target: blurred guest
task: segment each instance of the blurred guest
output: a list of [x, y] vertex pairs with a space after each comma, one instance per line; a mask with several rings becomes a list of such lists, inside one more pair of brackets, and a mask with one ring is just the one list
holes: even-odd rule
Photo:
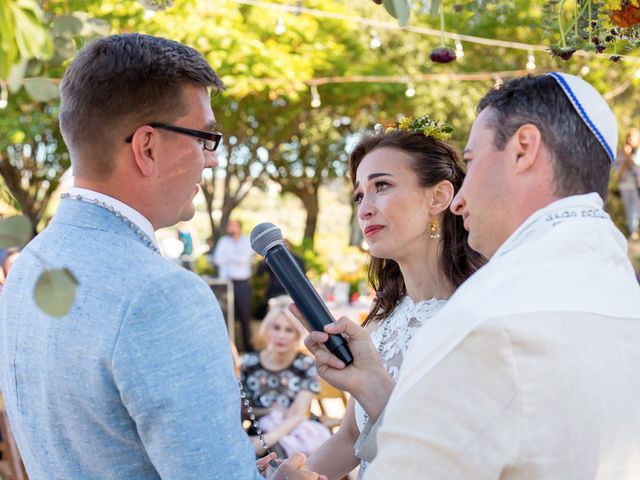
[[[309, 411], [312, 399], [321, 391], [313, 358], [300, 351], [302, 338], [308, 333], [287, 308], [292, 302], [288, 296], [281, 296], [270, 300], [268, 312], [261, 325], [255, 342], [261, 351], [248, 353], [243, 356], [241, 366], [241, 379], [247, 394], [250, 404], [259, 420], [260, 427], [266, 433], [264, 439], [268, 445], [285, 458], [297, 453], [309, 454], [330, 437], [330, 431], [322, 424], [309, 418]], [[263, 443], [256, 436], [251, 436], [257, 455], [264, 455]], [[257, 433], [252, 430], [250, 434]]]
[[177, 229], [178, 240], [182, 243], [183, 247], [180, 257], [180, 261], [182, 266], [190, 270], [194, 270], [194, 260], [193, 256], [194, 248], [194, 237], [196, 236], [188, 222], [178, 222]]
[[[458, 154], [445, 140], [448, 128], [424, 115], [416, 119], [405, 119], [393, 127], [378, 131], [376, 135], [364, 137], [353, 149], [349, 163], [354, 202], [358, 205], [358, 219], [372, 256], [369, 266], [369, 280], [377, 295], [371, 311], [365, 320], [378, 354], [390, 376], [390, 389], [397, 379], [406, 353], [414, 336], [421, 330], [429, 330], [431, 320], [445, 304], [456, 288], [482, 265], [483, 258], [467, 246], [467, 233], [463, 227], [463, 221], [449, 210], [450, 203], [462, 184], [464, 173]], [[347, 413], [339, 431], [308, 460], [309, 468], [332, 478], [341, 478], [360, 463], [360, 475], [364, 474], [369, 463], [357, 456], [354, 447], [360, 433], [368, 422], [368, 414], [360, 403], [351, 399], [347, 407]], [[377, 395], [385, 400], [390, 393], [381, 387]]]
[[[263, 259], [258, 265], [256, 273], [257, 276], [267, 275], [267, 283], [264, 302], [259, 305], [256, 314], [256, 318], [261, 319], [266, 315], [269, 299], [288, 294], [285, 289], [266, 263]], [[306, 272], [306, 266], [304, 260], [299, 256], [292, 252], [291, 252], [294, 259], [302, 271]], [[284, 243], [287, 249], [291, 251], [291, 243], [285, 238]]]
[[625, 143], [617, 161], [618, 171], [618, 186], [625, 208], [629, 238], [636, 241], [639, 238], [640, 214], [640, 130], [633, 128], [629, 130], [626, 138]]
[[190, 228], [187, 222], [179, 222], [177, 228], [178, 238], [183, 245], [183, 251], [181, 252], [181, 256], [189, 256], [193, 255], [193, 236]]
[[234, 295], [234, 306], [235, 318], [240, 321], [244, 351], [254, 351], [250, 341], [251, 335], [250, 323], [251, 319], [251, 288], [249, 280], [252, 273], [252, 262], [254, 255], [249, 239], [242, 232], [242, 226], [240, 220], [229, 220], [226, 229], [227, 234], [219, 239], [215, 247], [212, 260], [217, 267], [219, 278], [232, 280]]

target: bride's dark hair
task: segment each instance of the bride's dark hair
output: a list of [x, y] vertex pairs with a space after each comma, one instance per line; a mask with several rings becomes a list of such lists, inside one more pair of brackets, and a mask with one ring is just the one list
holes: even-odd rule
[[[364, 157], [371, 152], [380, 148], [390, 148], [406, 152], [413, 160], [411, 166], [422, 187], [427, 188], [433, 186], [442, 181], [450, 181], [456, 193], [461, 187], [465, 174], [458, 155], [454, 148], [444, 141], [414, 131], [394, 130], [389, 133], [364, 137], [354, 148], [349, 158], [349, 168], [352, 184], [355, 183], [357, 170]], [[439, 268], [454, 288], [458, 287], [479, 268], [484, 264], [485, 259], [469, 247], [467, 241], [468, 232], [463, 228], [463, 219], [447, 209], [440, 216], [442, 243], [438, 264]], [[395, 261], [371, 256], [368, 266], [368, 281], [377, 293], [372, 308], [363, 324], [384, 319], [395, 307], [398, 302], [406, 293], [406, 288], [399, 266]]]

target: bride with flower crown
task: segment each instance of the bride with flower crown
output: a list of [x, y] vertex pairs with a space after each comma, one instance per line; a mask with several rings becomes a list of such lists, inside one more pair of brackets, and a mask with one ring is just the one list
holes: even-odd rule
[[[350, 175], [353, 185], [353, 200], [357, 204], [359, 223], [371, 253], [368, 270], [369, 282], [378, 294], [365, 323], [386, 369], [396, 382], [406, 352], [415, 333], [422, 328], [429, 328], [429, 319], [437, 313], [458, 286], [483, 264], [483, 258], [468, 247], [462, 218], [454, 215], [449, 210], [450, 202], [462, 184], [464, 172], [457, 153], [446, 141], [451, 131], [450, 127], [424, 116], [416, 119], [406, 118], [386, 130], [377, 126], [375, 135], [365, 137], [354, 147], [349, 160]], [[352, 397], [339, 431], [311, 455], [306, 468], [325, 475], [330, 479], [343, 477], [360, 464], [360, 478], [368, 466], [355, 455], [354, 446], [368, 419], [364, 410]]]

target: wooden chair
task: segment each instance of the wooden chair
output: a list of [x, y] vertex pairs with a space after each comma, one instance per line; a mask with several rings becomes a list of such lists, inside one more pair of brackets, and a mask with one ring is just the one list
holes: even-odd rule
[[[334, 432], [337, 430], [346, 411], [346, 407], [348, 398], [346, 393], [334, 387], [322, 379], [320, 379], [321, 388], [320, 393], [315, 399], [314, 403], [318, 406], [316, 413], [322, 423], [324, 424]], [[312, 410], [316, 410], [314, 407]]]
[[12, 433], [9, 424], [7, 415], [2, 397], [0, 397], [0, 452], [2, 457], [0, 461], [0, 474], [3, 480], [29, 480]]

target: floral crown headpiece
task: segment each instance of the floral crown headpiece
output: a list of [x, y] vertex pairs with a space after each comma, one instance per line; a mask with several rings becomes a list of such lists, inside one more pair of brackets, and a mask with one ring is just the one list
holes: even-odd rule
[[446, 123], [431, 119], [427, 114], [419, 117], [405, 117], [393, 124], [386, 126], [379, 123], [374, 126], [374, 129], [377, 134], [387, 134], [396, 130], [411, 131], [422, 133], [427, 137], [435, 138], [441, 140], [446, 140], [450, 138], [453, 131], [453, 127]]

